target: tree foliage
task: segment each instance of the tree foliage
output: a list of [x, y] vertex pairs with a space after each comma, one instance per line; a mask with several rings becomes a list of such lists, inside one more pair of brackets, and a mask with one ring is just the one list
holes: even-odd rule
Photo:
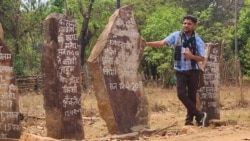
[[[198, 16], [198, 27], [196, 31], [202, 38], [206, 42], [212, 42], [219, 43], [223, 40], [226, 40], [224, 59], [232, 58], [234, 50], [234, 1], [230, 0], [153, 0], [76, 0], [51, 0], [44, 4], [41, 0], [14, 0], [10, 1], [4, 0], [0, 0], [0, 20], [3, 26], [5, 33], [5, 41], [15, 57], [15, 69], [18, 75], [27, 75], [39, 73], [39, 64], [41, 54], [40, 50], [43, 42], [43, 24], [45, 17], [54, 12], [66, 14], [75, 18], [77, 22], [78, 35], [81, 37], [81, 32], [84, 31], [86, 42], [84, 53], [87, 58], [113, 12], [117, 9], [117, 4], [122, 6], [130, 4], [134, 5], [134, 14], [138, 29], [142, 37], [149, 41], [158, 40], [162, 40], [170, 33], [176, 30], [181, 30], [181, 22], [182, 18], [186, 13]], [[155, 50], [146, 47], [142, 64], [142, 71], [150, 75], [156, 73], [162, 80], [167, 79], [168, 75], [173, 72], [172, 61], [173, 56], [171, 48], [166, 47]], [[241, 9], [240, 16], [238, 23], [239, 27], [238, 33], [239, 49], [239, 53], [242, 69], [245, 75], [249, 75], [249, 32], [249, 0], [245, 0], [245, 7], [241, 8], [244, 3], [244, 0], [238, 0], [238, 10]], [[88, 22], [86, 31], [84, 30], [83, 24]], [[91, 13], [88, 13], [91, 2], [92, 2]], [[87, 35], [92, 35], [90, 39]]]
[[250, 25], [250, 8], [249, 10], [250, 4], [250, 0], [246, 0], [245, 3], [245, 7], [242, 8], [240, 12], [240, 15], [238, 27], [238, 37], [239, 43], [238, 41], [239, 52], [239, 56], [242, 69], [243, 74], [249, 76], [250, 76]]
[[206, 9], [212, 2], [213, 4], [213, 1], [209, 0], [171, 0], [171, 1], [176, 3], [176, 5], [180, 6], [185, 9], [185, 11], [189, 14], [191, 14], [197, 11], [202, 11]]
[[150, 17], [151, 13], [153, 13], [157, 11], [157, 7], [159, 7], [165, 5], [165, 6], [165, 9], [167, 9], [169, 8], [167, 4], [166, 6], [165, 4], [167, 3], [167, 0], [135, 0], [123, 0], [122, 3], [124, 5], [133, 5], [134, 7], [134, 9], [135, 19], [138, 26], [139, 32], [142, 29], [144, 29], [146, 25], [145, 23], [146, 19]]
[[204, 42], [208, 42], [219, 43], [223, 40], [224, 36], [224, 28], [223, 23], [222, 23], [218, 21], [214, 21], [213, 19], [213, 15], [215, 11], [214, 12], [214, 7], [210, 6], [208, 8], [200, 12], [198, 11], [197, 11], [193, 14], [196, 15], [198, 18], [198, 22], [197, 33], [201, 36], [204, 41]]
[[5, 41], [10, 50], [14, 57], [14, 67], [17, 75], [28, 75], [39, 72], [40, 64], [40, 50], [42, 46], [43, 40], [43, 25], [43, 21], [45, 18], [44, 12], [46, 8], [46, 3], [41, 3], [41, 1], [32, 0], [28, 0], [21, 2], [20, 0], [8, 1], [2, 0], [4, 1], [0, 1], [1, 5], [0, 6], [0, 13], [1, 15], [0, 20], [3, 25], [4, 33], [5, 31]]
[[64, 4], [65, 4], [65, 0], [50, 0], [49, 2], [49, 6], [47, 11], [49, 15], [49, 13], [55, 13], [53, 12], [58, 13], [63, 13], [65, 9]]

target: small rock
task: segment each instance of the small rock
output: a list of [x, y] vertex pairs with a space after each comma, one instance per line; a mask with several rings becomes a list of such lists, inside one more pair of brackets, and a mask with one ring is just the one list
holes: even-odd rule
[[198, 127], [194, 126], [183, 126], [181, 130], [181, 133], [184, 134], [193, 134], [198, 132]]

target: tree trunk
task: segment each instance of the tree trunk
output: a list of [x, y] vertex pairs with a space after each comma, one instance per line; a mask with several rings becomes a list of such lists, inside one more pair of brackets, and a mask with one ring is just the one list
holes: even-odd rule
[[89, 43], [90, 39], [92, 38], [96, 31], [96, 29], [92, 32], [88, 30], [89, 21], [92, 8], [94, 1], [95, 0], [91, 0], [88, 8], [88, 10], [85, 14], [83, 10], [81, 1], [78, 1], [80, 6], [80, 11], [84, 19], [82, 24], [82, 28], [80, 34], [80, 38], [81, 54], [81, 66], [83, 67], [85, 63], [85, 52], [86, 48]]
[[121, 8], [120, 7], [120, 0], [117, 0], [117, 9]]

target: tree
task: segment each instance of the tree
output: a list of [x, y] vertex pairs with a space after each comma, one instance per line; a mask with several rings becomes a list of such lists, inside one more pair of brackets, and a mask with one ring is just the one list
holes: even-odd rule
[[117, 9], [120, 8], [121, 1], [119, 0], [117, 0], [117, 6], [116, 7]]
[[23, 16], [21, 10], [20, 11], [21, 1], [19, 0], [15, 0], [14, 2], [8, 1], [1, 1], [1, 5], [0, 10], [1, 15], [0, 19], [3, 26], [3, 28], [6, 34], [6, 37], [10, 37], [13, 38], [14, 52], [13, 50], [14, 54], [15, 55], [19, 53], [19, 41], [21, 37], [22, 36], [27, 33], [28, 30], [31, 30], [31, 27], [29, 27], [23, 26], [27, 28], [25, 29], [20, 27], [25, 24], [26, 19], [24, 18], [27, 18]]
[[56, 12], [54, 13], [64, 13], [65, 6], [64, 8], [66, 1], [67, 0], [50, 0], [49, 2], [49, 6], [47, 11], [48, 15], [50, 13]]
[[195, 12], [196, 11], [202, 11], [206, 9], [212, 2], [214, 0], [171, 0], [169, 1], [174, 2], [178, 5], [185, 9], [185, 11], [189, 14], [191, 14]]
[[88, 10], [85, 12], [83, 9], [82, 3], [78, 0], [80, 7], [80, 12], [84, 20], [83, 19], [82, 26], [80, 34], [80, 36], [79, 40], [80, 38], [81, 52], [81, 65], [83, 66], [85, 63], [85, 51], [87, 46], [88, 46], [91, 39], [96, 33], [97, 29], [97, 27], [98, 26], [94, 25], [94, 28], [92, 32], [89, 28], [90, 16], [92, 11], [93, 3], [94, 5], [94, 0], [90, 0], [89, 3]]
[[157, 11], [157, 7], [160, 7], [164, 5], [167, 6], [165, 7], [166, 9], [170, 8], [170, 5], [165, 5], [165, 4], [169, 3], [165, 0], [133, 0], [123, 0], [123, 3], [121, 4], [126, 5], [133, 4], [134, 8], [135, 19], [138, 26], [139, 31], [140, 33], [141, 29], [144, 29], [146, 25], [146, 19], [151, 16], [151, 14]]
[[29, 75], [35, 72], [39, 72], [40, 61], [40, 57], [39, 53], [43, 42], [43, 35], [41, 34], [43, 31], [43, 21], [46, 16], [44, 12], [47, 8], [47, 4], [40, 1], [32, 0], [27, 0], [23, 3], [19, 0], [13, 1], [0, 1], [1, 5], [0, 6], [0, 21], [2, 22], [5, 33], [5, 40], [7, 45], [11, 51], [14, 57], [14, 67], [17, 75]]
[[66, 11], [70, 11], [72, 17], [73, 16], [76, 20], [78, 25], [79, 40], [81, 47], [81, 65], [84, 66], [87, 58], [91, 51], [92, 47], [97, 39], [99, 34], [101, 33], [105, 26], [107, 22], [109, 17], [113, 12], [116, 8], [114, 5], [113, 1], [109, 0], [100, 0], [96, 1], [92, 0], [67, 0], [66, 4], [67, 6]]
[[196, 30], [199, 35], [201, 36], [205, 43], [206, 42], [210, 42], [219, 43], [223, 40], [224, 36], [224, 28], [223, 23], [216, 21], [213, 20], [214, 15], [213, 15], [215, 11], [214, 7], [210, 6], [207, 9], [200, 12], [198, 11], [194, 12], [194, 16], [195, 14], [198, 18], [198, 26]]
[[250, 0], [246, 0], [245, 2], [245, 6], [241, 9], [240, 14], [239, 22], [238, 23], [238, 37], [239, 55], [241, 67], [241, 69], [244, 75], [249, 76], [250, 76], [250, 26], [249, 28], [250, 22], [250, 12], [249, 8], [250, 4]]

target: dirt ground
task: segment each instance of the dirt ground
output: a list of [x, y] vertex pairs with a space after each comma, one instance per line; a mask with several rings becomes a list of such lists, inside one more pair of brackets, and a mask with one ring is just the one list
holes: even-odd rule
[[[164, 89], [154, 86], [146, 87], [145, 90], [150, 106], [150, 122], [149, 120], [150, 129], [160, 129], [167, 128], [154, 135], [140, 135], [139, 140], [156, 141], [229, 141], [250, 141], [250, 89], [248, 84], [245, 84], [243, 88], [231, 86], [222, 86], [220, 89], [220, 114], [221, 120], [226, 121], [228, 125], [214, 127], [210, 126], [202, 128], [198, 128], [197, 126], [183, 126], [186, 112], [183, 106], [177, 98], [175, 88], [169, 89]], [[41, 94], [33, 93], [21, 94], [19, 102], [20, 102], [20, 110], [25, 116], [24, 120], [22, 121], [23, 133], [30, 133], [42, 136], [46, 136], [45, 117], [45, 112], [43, 108], [43, 98]], [[83, 120], [85, 136], [85, 140], [100, 140], [105, 137], [111, 137], [107, 130], [105, 122], [100, 117], [98, 113], [97, 105], [94, 94], [90, 91], [87, 91], [82, 97]]]

